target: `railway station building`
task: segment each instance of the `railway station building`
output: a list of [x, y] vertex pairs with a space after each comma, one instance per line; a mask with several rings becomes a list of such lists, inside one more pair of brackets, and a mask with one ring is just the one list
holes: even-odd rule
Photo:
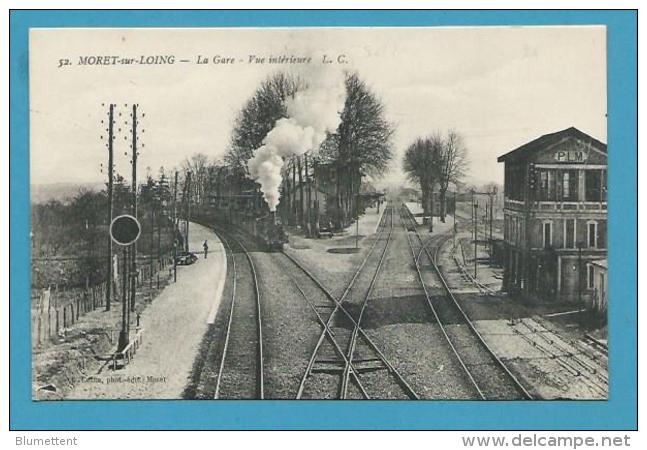
[[498, 162], [504, 163], [504, 244], [505, 248], [503, 288], [509, 292], [533, 296], [539, 299], [578, 302], [584, 305], [589, 303], [594, 291], [594, 261], [605, 259], [607, 255], [607, 145], [575, 128], [571, 128], [542, 136], [499, 157]]

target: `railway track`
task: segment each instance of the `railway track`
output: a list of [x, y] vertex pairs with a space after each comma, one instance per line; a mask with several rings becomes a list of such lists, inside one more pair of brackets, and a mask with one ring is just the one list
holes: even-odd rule
[[228, 316], [224, 343], [215, 384], [214, 399], [264, 399], [263, 350], [263, 343], [261, 307], [261, 298], [255, 266], [249, 252], [239, 239], [221, 229], [215, 229], [227, 250], [232, 279], [232, 295]]
[[608, 395], [608, 388], [607, 367], [604, 362], [580, 349], [574, 340], [569, 345], [543, 326], [531, 320], [520, 319], [517, 323], [523, 330], [514, 329], [515, 333], [542, 353], [559, 364], [565, 372], [580, 379], [592, 392], [601, 397]]
[[[436, 321], [441, 329], [445, 339], [472, 384], [479, 398], [485, 400], [510, 400], [533, 399], [531, 395], [502, 361], [487, 344], [464, 311], [454, 296], [437, 264], [439, 252], [445, 240], [442, 236], [424, 241], [418, 232], [416, 223], [408, 209], [403, 205], [401, 215], [420, 282], [423, 287], [428, 304]], [[430, 266], [441, 286], [441, 292], [438, 296], [431, 294], [425, 283], [421, 270], [425, 262]], [[428, 247], [433, 246], [433, 255]]]
[[[288, 254], [281, 254], [299, 269], [292, 272], [289, 276], [302, 297], [310, 306], [322, 330], [318, 340], [314, 348], [296, 394], [296, 399], [309, 398], [384, 398], [384, 392], [390, 393], [389, 397], [417, 399], [419, 398], [404, 378], [380, 350], [362, 327], [361, 323], [375, 283], [387, 250], [393, 228], [393, 207], [388, 207], [382, 218], [376, 238], [340, 298], [336, 298], [302, 265]], [[363, 285], [359, 280], [371, 277], [367, 289], [362, 293], [360, 302], [353, 302], [350, 297], [355, 290], [360, 290]], [[312, 289], [322, 292], [327, 302], [313, 300]]]

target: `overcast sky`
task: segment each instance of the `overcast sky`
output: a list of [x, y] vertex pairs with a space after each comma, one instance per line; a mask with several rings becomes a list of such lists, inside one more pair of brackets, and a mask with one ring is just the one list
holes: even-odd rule
[[[476, 27], [458, 28], [148, 29], [86, 29], [32, 30], [30, 34], [31, 183], [72, 182], [98, 182], [106, 179], [100, 164], [107, 165], [103, 120], [108, 110], [102, 103], [116, 103], [123, 115], [116, 128], [122, 128], [115, 145], [118, 172], [130, 174], [129, 159], [123, 153], [130, 150], [123, 123], [129, 112], [122, 105], [138, 103], [143, 114], [139, 166], [142, 175], [146, 167], [171, 169], [193, 153], [202, 152], [215, 159], [224, 153], [236, 114], [261, 81], [270, 73], [281, 70], [307, 73], [324, 70], [354, 70], [384, 102], [387, 119], [397, 125], [393, 140], [395, 157], [387, 179], [395, 182], [402, 178], [399, 163], [404, 149], [417, 137], [452, 128], [463, 134], [470, 156], [470, 176], [477, 182], [502, 181], [502, 164], [496, 163], [496, 157], [541, 135], [574, 126], [606, 143], [606, 39], [604, 27]], [[174, 65], [79, 66], [79, 56], [110, 56], [139, 59], [141, 55], [175, 55]], [[249, 64], [249, 55], [268, 56], [292, 55], [313, 57], [305, 71], [299, 65]], [[195, 65], [198, 55], [211, 59], [216, 55], [235, 58], [234, 65]], [[321, 64], [324, 53], [332, 59], [344, 54], [347, 64]], [[62, 57], [69, 59], [73, 65], [57, 68]]]

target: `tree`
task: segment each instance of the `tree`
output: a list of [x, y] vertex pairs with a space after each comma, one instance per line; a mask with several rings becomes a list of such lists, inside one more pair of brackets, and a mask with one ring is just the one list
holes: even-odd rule
[[227, 171], [217, 171], [217, 180], [227, 180], [226, 186], [230, 194], [234, 191], [240, 192], [248, 182], [248, 175], [247, 162], [252, 157], [255, 150], [261, 146], [268, 133], [272, 130], [279, 119], [287, 117], [287, 111], [286, 100], [293, 97], [300, 90], [305, 89], [305, 83], [297, 76], [282, 72], [278, 72], [265, 79], [243, 107], [234, 123], [229, 146], [225, 154], [223, 163], [227, 166]]
[[113, 191], [113, 201], [114, 217], [121, 214], [132, 213], [132, 189], [130, 185], [123, 176], [117, 173], [114, 174]]
[[277, 120], [287, 117], [287, 110], [285, 102], [289, 97], [294, 97], [297, 91], [301, 90], [306, 87], [302, 80], [296, 76], [282, 72], [278, 72], [266, 78], [245, 105], [235, 121], [229, 148], [225, 156], [225, 162], [232, 167], [234, 171], [240, 174], [246, 174], [246, 163], [252, 156], [255, 149], [259, 148], [267, 135], [274, 127]]
[[209, 177], [208, 168], [209, 164], [209, 160], [208, 156], [202, 153], [195, 153], [190, 158], [186, 158], [182, 163], [182, 171], [186, 173], [190, 172], [192, 174], [191, 185], [192, 190], [191, 195], [192, 201], [202, 205], [206, 200], [206, 193], [208, 189]]
[[[283, 168], [283, 211], [289, 215], [301, 210], [295, 207], [297, 177], [309, 184], [314, 165], [325, 162], [335, 166], [337, 183], [336, 198], [338, 215], [335, 219], [338, 227], [346, 227], [352, 214], [357, 212], [356, 198], [360, 191], [362, 175], [378, 175], [384, 172], [392, 155], [391, 137], [393, 133], [393, 126], [385, 119], [384, 106], [377, 97], [355, 73], [349, 73], [344, 80], [346, 98], [340, 116], [340, 124], [334, 132], [328, 134], [319, 149], [313, 149], [312, 154], [289, 158]], [[241, 186], [247, 175], [247, 162], [279, 120], [288, 116], [286, 101], [308, 86], [306, 82], [295, 76], [278, 72], [265, 80], [244, 107], [235, 122], [230, 145], [225, 157], [225, 162], [237, 176]], [[301, 204], [305, 200], [301, 194]]]
[[451, 130], [447, 133], [447, 137], [442, 141], [438, 157], [438, 179], [440, 195], [440, 215], [441, 221], [445, 222], [446, 208], [446, 193], [450, 182], [455, 184], [461, 180], [467, 165], [467, 151], [460, 134], [453, 130]]
[[434, 184], [438, 182], [439, 176], [440, 160], [443, 144], [442, 139], [438, 133], [426, 138], [418, 138], [406, 149], [403, 160], [403, 170], [412, 182], [419, 184], [422, 194], [422, 200], [423, 214], [430, 217], [433, 213], [433, 192]]
[[38, 204], [32, 205], [32, 228], [35, 254], [39, 255], [52, 256], [57, 255], [60, 249], [65, 249], [70, 243], [70, 236], [66, 233], [65, 226], [67, 222], [67, 211], [69, 206], [56, 199], [51, 199], [45, 204]]
[[346, 96], [343, 110], [341, 114], [341, 121], [336, 133], [324, 142], [325, 156], [334, 158], [337, 169], [338, 188], [337, 193], [337, 206], [342, 216], [337, 218], [339, 227], [347, 225], [349, 217], [353, 212], [357, 213], [356, 196], [359, 192], [362, 174], [369, 174], [376, 176], [381, 175], [387, 167], [389, 161], [392, 157], [392, 149], [391, 138], [395, 128], [384, 117], [385, 113], [384, 106], [377, 96], [369, 89], [356, 73], [347, 74], [345, 82]]

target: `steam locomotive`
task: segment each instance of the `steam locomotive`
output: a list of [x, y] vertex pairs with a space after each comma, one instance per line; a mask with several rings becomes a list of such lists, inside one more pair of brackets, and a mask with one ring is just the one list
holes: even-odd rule
[[267, 250], [272, 251], [282, 251], [284, 244], [288, 242], [288, 237], [282, 225], [277, 219], [275, 212], [271, 212], [268, 215], [255, 219], [253, 225], [252, 234], [266, 246]]
[[[235, 208], [239, 205], [227, 204], [223, 209], [222, 205], [213, 205], [199, 209], [200, 212], [194, 215], [195, 219], [207, 226], [218, 223], [225, 224], [233, 229], [241, 230], [255, 237], [257, 242], [264, 248], [269, 251], [282, 251], [284, 244], [288, 242], [288, 236], [275, 212], [269, 212], [266, 207], [264, 211], [258, 207], [252, 208]], [[259, 213], [266, 213], [259, 217]]]

